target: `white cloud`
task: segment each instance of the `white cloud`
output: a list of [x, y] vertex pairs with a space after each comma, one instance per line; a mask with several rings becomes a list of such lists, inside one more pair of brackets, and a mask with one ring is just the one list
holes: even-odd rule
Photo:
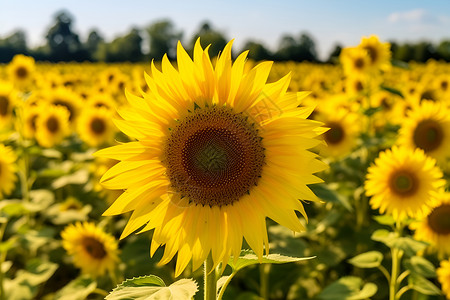
[[395, 23], [406, 22], [410, 23], [425, 22], [430, 20], [431, 19], [429, 14], [428, 14], [426, 10], [422, 9], [415, 9], [408, 11], [391, 13], [388, 17], [388, 21], [391, 23]]

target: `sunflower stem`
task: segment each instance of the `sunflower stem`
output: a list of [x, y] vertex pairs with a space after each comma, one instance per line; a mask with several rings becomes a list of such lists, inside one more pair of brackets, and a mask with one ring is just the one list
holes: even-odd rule
[[271, 264], [261, 264], [260, 267], [260, 297], [266, 300], [267, 299], [269, 298], [269, 285], [268, 283], [269, 279], [269, 275], [271, 267]]
[[204, 263], [204, 299], [207, 300], [216, 300], [217, 289], [217, 285], [216, 270], [213, 269], [214, 263], [212, 258], [212, 254], [210, 253]]
[[[403, 251], [397, 247], [393, 247], [392, 249], [391, 247], [392, 261], [392, 268], [390, 280], [389, 285], [389, 299], [391, 300], [395, 300], [399, 299], [399, 295], [397, 293], [398, 288], [400, 284], [399, 279], [400, 267], [400, 261], [403, 255]], [[403, 227], [400, 221], [396, 222], [395, 230], [397, 234], [398, 237], [401, 237], [402, 233]], [[400, 278], [402, 280], [405, 278]]]
[[[0, 300], [4, 300], [5, 299], [4, 290], [3, 280], [4, 278], [3, 270], [1, 270], [1, 268], [6, 259], [7, 252], [6, 248], [4, 251], [0, 253]], [[6, 231], [7, 221], [0, 223], [0, 242], [2, 242], [5, 231]]]

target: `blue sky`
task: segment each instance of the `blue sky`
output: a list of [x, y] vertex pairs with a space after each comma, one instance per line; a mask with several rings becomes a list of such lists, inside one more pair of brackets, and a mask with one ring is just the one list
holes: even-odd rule
[[0, 0], [0, 38], [4, 37], [19, 28], [26, 30], [30, 47], [42, 44], [46, 33], [53, 20], [54, 13], [62, 9], [67, 9], [75, 18], [74, 29], [84, 40], [90, 30], [95, 28], [108, 40], [128, 32], [132, 26], [144, 27], [152, 22], [166, 18], [171, 19], [176, 28], [183, 31], [185, 40], [189, 39], [203, 21], [208, 19], [215, 28], [222, 31], [228, 39], [235, 38], [238, 51], [248, 38], [262, 42], [271, 49], [275, 50], [282, 34], [298, 35], [302, 32], [307, 32], [314, 38], [321, 58], [326, 57], [337, 42], [347, 46], [358, 44], [361, 37], [376, 34], [383, 40], [395, 40], [400, 42], [425, 40], [437, 43], [445, 38], [450, 40], [450, 0], [419, 1], [415, 0], [379, 0], [375, 1], [361, 0], [319, 0], [275, 1], [261, 0], [257, 1], [217, 0], [183, 1], [179, 0], [165, 1], [141, 0], [92, 0], [64, 1], [48, 0], [32, 1]]

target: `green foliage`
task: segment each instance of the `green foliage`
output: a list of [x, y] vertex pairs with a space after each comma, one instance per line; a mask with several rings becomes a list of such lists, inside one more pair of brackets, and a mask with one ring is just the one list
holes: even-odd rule
[[349, 276], [340, 279], [328, 286], [318, 295], [318, 298], [324, 300], [360, 300], [367, 299], [373, 296], [377, 291], [377, 286], [372, 283], [366, 283], [364, 284], [362, 279], [357, 277]]
[[80, 276], [70, 282], [55, 294], [54, 300], [83, 300], [87, 298], [97, 287], [97, 282], [89, 276]]
[[198, 290], [198, 285], [193, 279], [182, 279], [175, 282], [169, 286], [165, 285], [164, 281], [158, 277], [153, 275], [148, 276], [140, 277], [126, 280], [115, 288], [105, 299], [110, 300], [122, 300], [126, 299], [145, 300], [170, 299], [191, 300]]
[[381, 252], [377, 251], [370, 251], [356, 256], [349, 260], [349, 263], [359, 268], [375, 268], [381, 265], [381, 263], [383, 259], [383, 255]]
[[234, 272], [236, 272], [248, 266], [262, 263], [263, 264], [267, 263], [272, 264], [280, 264], [293, 262], [297, 262], [305, 260], [313, 259], [315, 257], [304, 257], [302, 258], [285, 256], [278, 254], [270, 254], [266, 256], [263, 256], [261, 260], [250, 250], [242, 250], [239, 257], [235, 262], [234, 258], [230, 258], [228, 264], [230, 265]]

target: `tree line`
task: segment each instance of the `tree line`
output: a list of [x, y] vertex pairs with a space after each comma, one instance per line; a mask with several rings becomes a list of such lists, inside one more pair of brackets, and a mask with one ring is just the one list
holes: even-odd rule
[[[20, 29], [8, 36], [0, 39], [0, 63], [8, 63], [17, 54], [24, 54], [29, 55], [40, 61], [61, 62], [73, 61], [112, 62], [135, 62], [146, 61], [150, 59], [161, 60], [166, 52], [171, 60], [176, 57], [176, 44], [183, 36], [183, 32], [176, 29], [173, 23], [169, 20], [158, 20], [144, 28], [133, 28], [127, 33], [107, 43], [99, 31], [91, 30], [86, 40], [81, 42], [79, 35], [73, 29], [74, 19], [68, 11], [60, 11], [56, 15], [45, 37], [46, 43], [42, 46], [32, 49], [27, 46], [26, 33]], [[324, 62], [319, 60], [314, 40], [308, 33], [301, 33], [297, 36], [287, 34], [282, 36], [277, 51], [272, 51], [258, 41], [250, 40], [245, 43], [242, 50], [250, 50], [248, 57], [255, 60], [294, 61], [303, 61], [333, 63], [337, 62], [343, 45], [336, 45]], [[442, 60], [450, 62], [450, 40], [444, 40], [437, 45], [428, 42], [406, 43], [402, 44], [391, 42], [392, 59], [408, 62], [410, 61], [425, 62], [430, 59]], [[187, 50], [191, 51], [196, 40], [200, 36], [202, 47], [211, 44], [209, 51], [212, 57], [217, 55], [223, 48], [229, 39], [225, 35], [214, 27], [207, 21], [202, 23], [187, 44]], [[148, 44], [148, 53], [143, 51], [144, 42]]]

